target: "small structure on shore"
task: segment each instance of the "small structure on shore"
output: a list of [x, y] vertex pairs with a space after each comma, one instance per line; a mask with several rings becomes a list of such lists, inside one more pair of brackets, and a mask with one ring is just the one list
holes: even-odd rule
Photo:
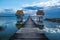
[[23, 17], [24, 15], [23, 10], [17, 10], [16, 14], [18, 21], [17, 19], [16, 27], [19, 29], [23, 23]]
[[36, 15], [37, 13], [38, 19], [40, 22], [43, 18], [44, 14], [43, 10], [37, 10]]
[[23, 22], [21, 21], [23, 21], [23, 17], [24, 15], [23, 10], [17, 10], [16, 15], [18, 19], [21, 19], [19, 21]]
[[38, 29], [43, 29], [44, 28], [43, 19], [44, 14], [43, 10], [37, 10], [36, 14], [37, 16], [37, 26], [40, 28]]
[[17, 9], [16, 16], [23, 16], [24, 15], [23, 10], [18, 10]]

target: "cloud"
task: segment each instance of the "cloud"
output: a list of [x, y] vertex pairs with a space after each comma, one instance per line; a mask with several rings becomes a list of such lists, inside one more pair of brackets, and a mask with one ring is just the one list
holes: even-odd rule
[[13, 11], [16, 12], [18, 10], [22, 10], [22, 8], [13, 8]]
[[30, 7], [25, 7], [22, 9], [27, 10], [42, 10], [44, 8], [42, 7], [30, 6], [32, 7], [28, 6]]
[[8, 8], [4, 9], [0, 8], [0, 13], [6, 13], [7, 12], [16, 13], [17, 10], [22, 10], [22, 8], [16, 8], [10, 9]]
[[45, 1], [39, 2], [41, 1], [37, 2], [33, 2], [32, 4], [25, 4], [21, 5], [24, 7], [31, 6], [43, 7], [53, 6], [60, 5], [60, 4], [59, 0], [47, 0], [49, 1]]
[[16, 12], [12, 9], [0, 9], [0, 13], [14, 13]]
[[4, 10], [0, 8], [0, 13], [2, 12], [6, 12]]
[[29, 14], [33, 16], [34, 15], [36, 15], [36, 11], [38, 10], [25, 10], [24, 12], [25, 14]]
[[28, 13], [32, 15], [36, 15], [36, 10], [39, 9], [37, 10], [41, 9], [42, 6], [42, 9], [46, 10], [50, 10], [52, 8], [60, 8], [60, 4], [59, 0], [47, 0], [49, 1], [45, 1], [39, 2], [41, 1], [37, 2], [34, 2], [30, 4], [23, 4], [23, 7], [22, 5], [23, 9], [24, 9], [28, 10], [24, 12], [27, 13]]

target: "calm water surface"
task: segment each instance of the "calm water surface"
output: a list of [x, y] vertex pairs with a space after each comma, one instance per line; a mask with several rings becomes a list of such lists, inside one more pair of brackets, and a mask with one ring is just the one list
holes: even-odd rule
[[[8, 40], [18, 29], [15, 24], [16, 24], [18, 19], [16, 18], [18, 17], [0, 17], [0, 27], [1, 25], [4, 29], [5, 30], [1, 30], [0, 33], [0, 40]], [[25, 21], [27, 19], [23, 17], [24, 20], [22, 21]]]
[[[18, 19], [15, 17], [0, 17], [0, 26], [1, 26], [5, 29], [1, 31], [0, 32], [0, 40], [8, 40], [18, 29], [15, 24], [16, 24]], [[42, 21], [44, 22], [39, 22], [44, 25], [44, 29], [41, 31], [44, 32], [47, 37], [51, 40], [60, 40], [60, 28], [57, 27], [60, 26], [60, 23], [47, 21], [45, 20]], [[25, 17], [22, 19], [26, 20], [28, 18]], [[33, 18], [35, 22], [36, 22], [36, 18]]]
[[[44, 25], [44, 30], [43, 28], [42, 32], [45, 33], [46, 36], [51, 40], [60, 40], [60, 23], [56, 22], [46, 21], [48, 20], [44, 20], [38, 24]], [[33, 20], [37, 23], [38, 23], [36, 17], [33, 17]]]

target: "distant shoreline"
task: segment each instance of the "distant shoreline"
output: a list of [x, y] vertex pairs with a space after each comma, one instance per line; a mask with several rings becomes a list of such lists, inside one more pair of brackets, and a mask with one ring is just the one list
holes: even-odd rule
[[46, 18], [45, 20], [51, 21], [54, 22], [60, 22], [60, 18]]
[[0, 16], [1, 17], [16, 17], [14, 16]]

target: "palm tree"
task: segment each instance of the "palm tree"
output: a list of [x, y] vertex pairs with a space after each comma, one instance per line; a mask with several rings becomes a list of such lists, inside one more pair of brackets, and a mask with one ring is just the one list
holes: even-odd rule
[[[40, 22], [40, 17], [42, 19], [43, 17], [42, 16], [44, 16], [44, 13], [43, 10], [37, 10], [36, 14], [40, 16], [38, 17]], [[43, 15], [41, 16], [41, 15]]]

